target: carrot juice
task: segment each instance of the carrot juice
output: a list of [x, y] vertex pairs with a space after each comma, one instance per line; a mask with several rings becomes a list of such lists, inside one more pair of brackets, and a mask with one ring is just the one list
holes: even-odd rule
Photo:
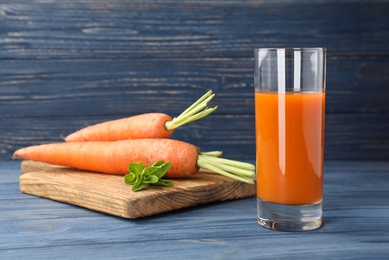
[[263, 92], [255, 92], [256, 136], [256, 157], [257, 164], [256, 169], [257, 195], [259, 199], [272, 203], [294, 205], [314, 204], [322, 200], [323, 163], [324, 151], [324, 128], [325, 94], [320, 92], [289, 92], [285, 93]]

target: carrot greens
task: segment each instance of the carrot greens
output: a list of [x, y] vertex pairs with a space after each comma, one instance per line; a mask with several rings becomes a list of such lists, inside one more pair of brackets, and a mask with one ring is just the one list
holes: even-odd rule
[[220, 152], [211, 152], [209, 153], [200, 153], [198, 157], [197, 164], [200, 167], [236, 180], [238, 180], [246, 183], [253, 184], [255, 180], [253, 180], [255, 175], [254, 170], [255, 170], [255, 166], [249, 163], [241, 162], [227, 159], [223, 158], [219, 158]]
[[212, 90], [210, 90], [178, 116], [172, 119], [172, 121], [166, 121], [165, 126], [166, 130], [172, 130], [177, 128], [190, 122], [192, 122], [202, 118], [210, 114], [216, 110], [218, 106], [211, 108], [208, 107], [208, 102], [210, 102], [215, 95], [216, 94], [212, 94]]

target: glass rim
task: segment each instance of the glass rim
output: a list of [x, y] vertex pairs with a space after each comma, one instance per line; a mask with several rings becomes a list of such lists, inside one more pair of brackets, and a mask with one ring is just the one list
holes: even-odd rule
[[256, 48], [253, 50], [258, 51], [275, 51], [279, 50], [292, 51], [306, 51], [310, 50], [321, 51], [325, 52], [327, 49], [324, 47], [272, 47], [268, 48], [264, 47], [266, 48]]

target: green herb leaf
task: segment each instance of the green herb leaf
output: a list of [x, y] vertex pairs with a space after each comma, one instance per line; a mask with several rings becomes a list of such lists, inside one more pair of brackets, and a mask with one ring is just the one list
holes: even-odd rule
[[132, 184], [134, 183], [136, 179], [136, 175], [132, 173], [130, 174], [126, 174], [124, 178], [125, 178], [125, 183], [128, 184]]
[[145, 168], [142, 163], [143, 162], [129, 164], [128, 167], [130, 173], [124, 176], [124, 181], [126, 184], [133, 185], [132, 190], [135, 192], [147, 187], [150, 185], [157, 186], [173, 186], [173, 182], [169, 180], [165, 180], [161, 179], [166, 173], [169, 169], [171, 165], [170, 161], [165, 163], [161, 160], [160, 160], [150, 166]]
[[130, 173], [141, 174], [144, 168], [143, 163], [141, 162], [137, 163], [132, 163], [128, 165], [128, 169]]
[[154, 175], [146, 176], [144, 174], [144, 183], [152, 184], [157, 183], [159, 179], [158, 178], [158, 177]]
[[155, 176], [159, 179], [163, 177], [170, 167], [171, 163], [169, 162], [163, 163], [162, 161], [158, 161], [151, 166], [147, 168], [144, 169], [146, 175], [151, 175]]
[[167, 186], [173, 186], [173, 182], [170, 180], [165, 180], [161, 179], [156, 183], [152, 185]]

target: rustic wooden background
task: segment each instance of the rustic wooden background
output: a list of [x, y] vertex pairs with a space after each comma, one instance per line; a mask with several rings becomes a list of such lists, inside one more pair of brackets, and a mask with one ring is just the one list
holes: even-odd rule
[[254, 161], [253, 69], [253, 49], [258, 47], [321, 46], [328, 48], [327, 73], [326, 159], [385, 160], [389, 158], [389, 1], [336, 0], [288, 1], [167, 0], [132, 1], [128, 0], [1, 0], [0, 5], [0, 160], [10, 160], [14, 150], [24, 146], [49, 142], [62, 141], [61, 137], [85, 125], [146, 112], [159, 111], [175, 116], [210, 88], [217, 94], [211, 105], [219, 104], [219, 109], [212, 116], [177, 130], [173, 137], [196, 144], [203, 150], [223, 149], [226, 157]]

